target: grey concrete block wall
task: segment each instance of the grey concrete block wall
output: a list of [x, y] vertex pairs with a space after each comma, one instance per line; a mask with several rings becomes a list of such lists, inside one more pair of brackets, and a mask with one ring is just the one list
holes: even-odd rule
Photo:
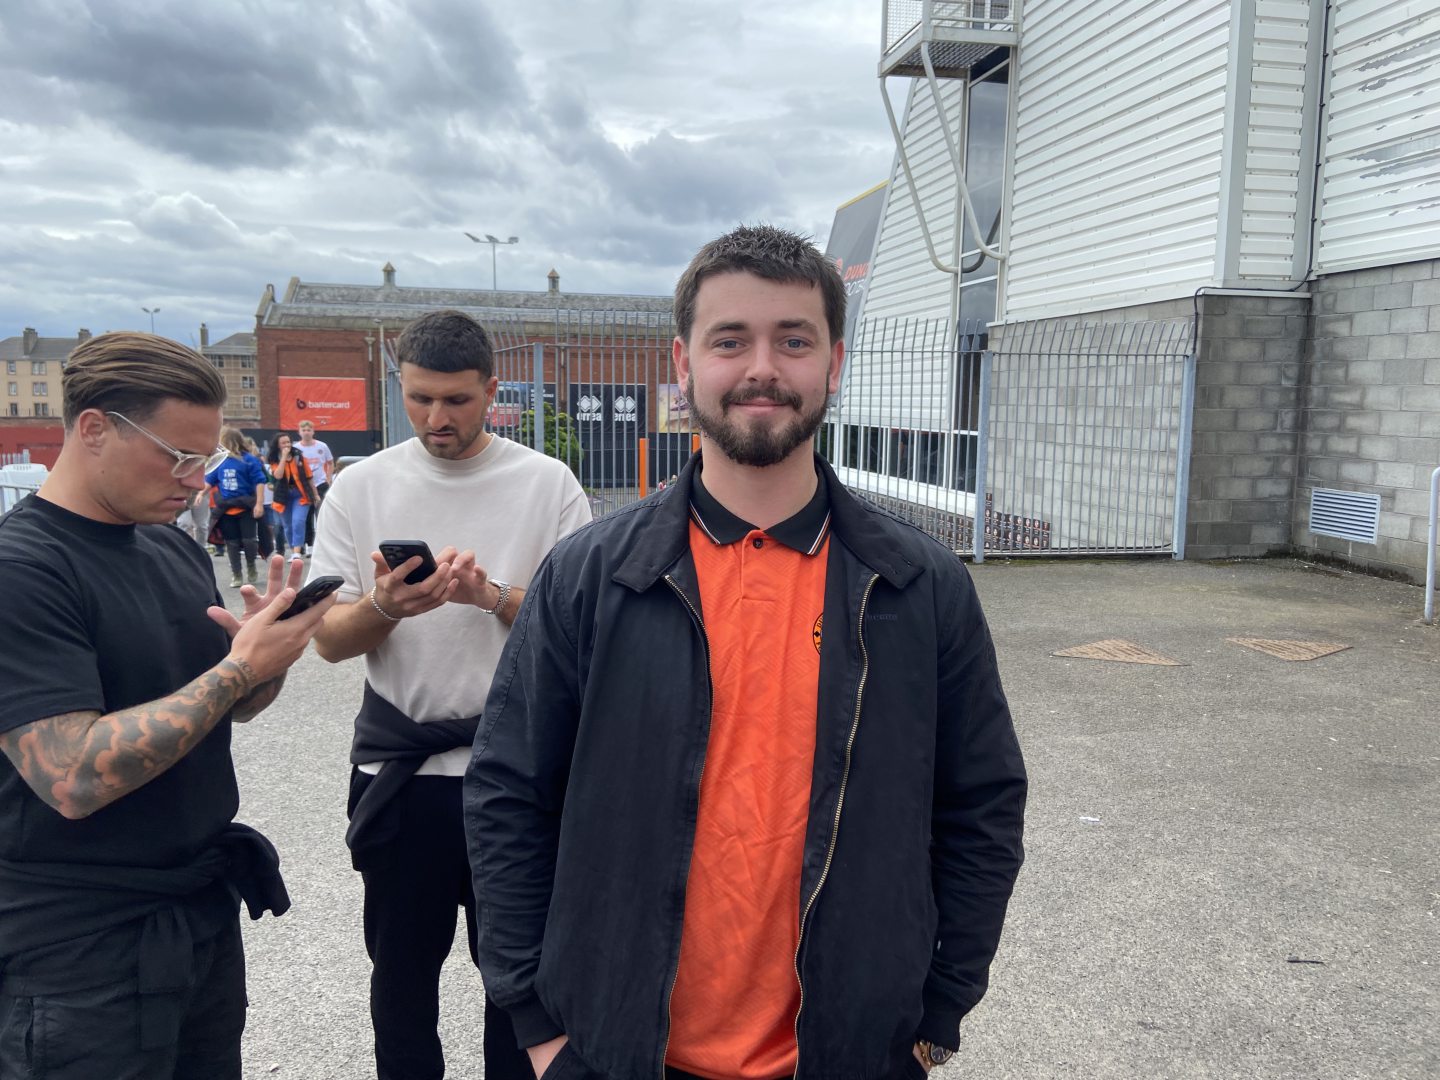
[[[1440, 259], [1324, 276], [1311, 284], [1309, 296], [1214, 294], [1086, 314], [1083, 321], [1101, 323], [1189, 319], [1198, 308], [1196, 383], [1185, 554], [1196, 559], [1262, 555], [1282, 549], [1338, 556], [1361, 567], [1423, 580], [1427, 541], [1429, 476], [1440, 463]], [[1061, 499], [1026, 475], [1025, 494], [1005, 491], [1005, 468], [1035, 450], [1036, 431], [1018, 423], [1009, 440], [992, 443], [992, 490], [1000, 501], [1011, 495], [1027, 515], [1049, 519], [1059, 507], [1100, 545], [1117, 524], [1130, 525], [1123, 511], [1117, 515], [1093, 483], [1066, 483]], [[1310, 495], [1316, 487], [1379, 494], [1381, 506], [1377, 544], [1363, 544], [1310, 533]], [[1027, 417], [1034, 384], [999, 395], [1015, 418]], [[992, 327], [991, 347], [1003, 349], [1015, 326]], [[1071, 422], [1082, 427], [1096, 419], [1093, 408], [1077, 408]], [[1056, 447], [1049, 460], [1067, 462], [1072, 449]]]
[[1289, 546], [1301, 410], [1301, 390], [1309, 316], [1308, 298], [1280, 295], [1269, 297], [1201, 294], [1196, 389], [1185, 555], [1198, 559], [1260, 555]]
[[[1440, 463], [1440, 260], [1428, 260], [1324, 276], [1313, 283], [1313, 324], [1301, 422], [1304, 435], [1298, 461], [1290, 543], [1299, 550], [1337, 556], [1365, 568], [1423, 579], [1428, 523], [1428, 486], [1431, 473]], [[1316, 487], [1380, 495], [1381, 510], [1377, 543], [1369, 544], [1316, 535], [1309, 530], [1310, 495]]]

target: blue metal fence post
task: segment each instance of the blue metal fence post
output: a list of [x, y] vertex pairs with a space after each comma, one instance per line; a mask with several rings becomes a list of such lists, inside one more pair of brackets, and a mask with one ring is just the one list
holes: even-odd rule
[[1184, 560], [1187, 526], [1188, 494], [1193, 427], [1193, 417], [1196, 386], [1196, 356], [1192, 353], [1185, 358], [1185, 362], [1180, 409], [1176, 470], [1176, 496], [1172, 542], [1172, 559]]
[[[532, 426], [532, 448], [544, 454], [545, 446], [544, 413], [544, 344], [536, 341], [533, 345], [533, 372], [532, 409], [534, 413], [535, 421]], [[558, 430], [558, 410], [556, 420]]]
[[974, 563], [983, 563], [985, 552], [985, 503], [988, 461], [990, 383], [993, 369], [992, 352], [988, 348], [982, 352], [979, 380], [977, 410], [978, 415], [974, 502], [972, 506], [972, 534]]

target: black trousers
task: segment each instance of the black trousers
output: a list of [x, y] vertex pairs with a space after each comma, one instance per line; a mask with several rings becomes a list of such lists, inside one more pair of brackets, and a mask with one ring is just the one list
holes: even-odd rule
[[142, 1024], [142, 1001], [134, 977], [78, 991], [49, 994], [0, 994], [0, 1077], [73, 1080], [241, 1080], [241, 1039], [246, 1017], [245, 966], [238, 919], [210, 939], [195, 945], [189, 987], [154, 999]]
[[316, 520], [322, 502], [328, 490], [329, 484], [321, 482], [315, 485], [316, 498], [306, 519], [305, 530], [305, 545], [313, 548], [315, 536]]
[[243, 550], [247, 566], [254, 567], [257, 555], [257, 522], [250, 509], [242, 509], [238, 514], [222, 514], [220, 518], [220, 530], [226, 541], [225, 545], [232, 573], [238, 577], [241, 573], [241, 554]]
[[[471, 960], [478, 965], [476, 907], [463, 828], [460, 777], [422, 776], [412, 779], [382, 814], [394, 816], [398, 834], [363, 867], [365, 944], [373, 965], [370, 1001], [379, 1080], [436, 1080], [444, 1076], [444, 1058], [438, 1034], [439, 972], [453, 945], [458, 910], [464, 910]], [[484, 1014], [484, 1063], [486, 1080], [535, 1080], [527, 1053], [518, 1047], [510, 1017], [486, 997]], [[356, 770], [352, 773], [351, 807], [373, 777]]]

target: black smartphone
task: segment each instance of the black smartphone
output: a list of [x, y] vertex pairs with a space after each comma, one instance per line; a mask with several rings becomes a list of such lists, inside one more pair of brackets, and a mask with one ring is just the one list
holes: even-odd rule
[[421, 565], [411, 572], [405, 579], [405, 584], [415, 584], [424, 580], [436, 572], [437, 565], [428, 546], [424, 541], [414, 540], [381, 541], [379, 549], [388, 566], [394, 569], [409, 559], [418, 556], [422, 559]]
[[278, 621], [282, 621], [307, 610], [327, 597], [339, 588], [345, 580], [339, 576], [329, 575], [315, 578], [300, 589], [290, 607], [280, 615]]

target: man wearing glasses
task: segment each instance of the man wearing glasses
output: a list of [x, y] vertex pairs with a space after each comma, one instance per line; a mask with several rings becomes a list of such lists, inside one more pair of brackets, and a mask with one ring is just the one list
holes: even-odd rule
[[237, 906], [243, 897], [253, 918], [289, 907], [273, 846], [258, 833], [233, 821], [239, 799], [230, 750], [231, 723], [247, 721], [271, 703], [318, 626], [327, 602], [283, 621], [303, 569], [297, 563], [283, 582], [283, 559], [272, 559], [265, 593], [246, 585], [239, 619], [222, 607], [209, 559], [171, 523], [225, 451], [216, 447], [225, 392], [219, 376], [201, 356], [174, 342], [145, 334], [117, 333], [89, 339], [72, 354], [63, 376], [65, 444], [42, 489], [0, 519], [0, 590], [6, 613], [0, 628], [0, 999], [0, 1075], [68, 1078], [238, 1078], [246, 998]]

